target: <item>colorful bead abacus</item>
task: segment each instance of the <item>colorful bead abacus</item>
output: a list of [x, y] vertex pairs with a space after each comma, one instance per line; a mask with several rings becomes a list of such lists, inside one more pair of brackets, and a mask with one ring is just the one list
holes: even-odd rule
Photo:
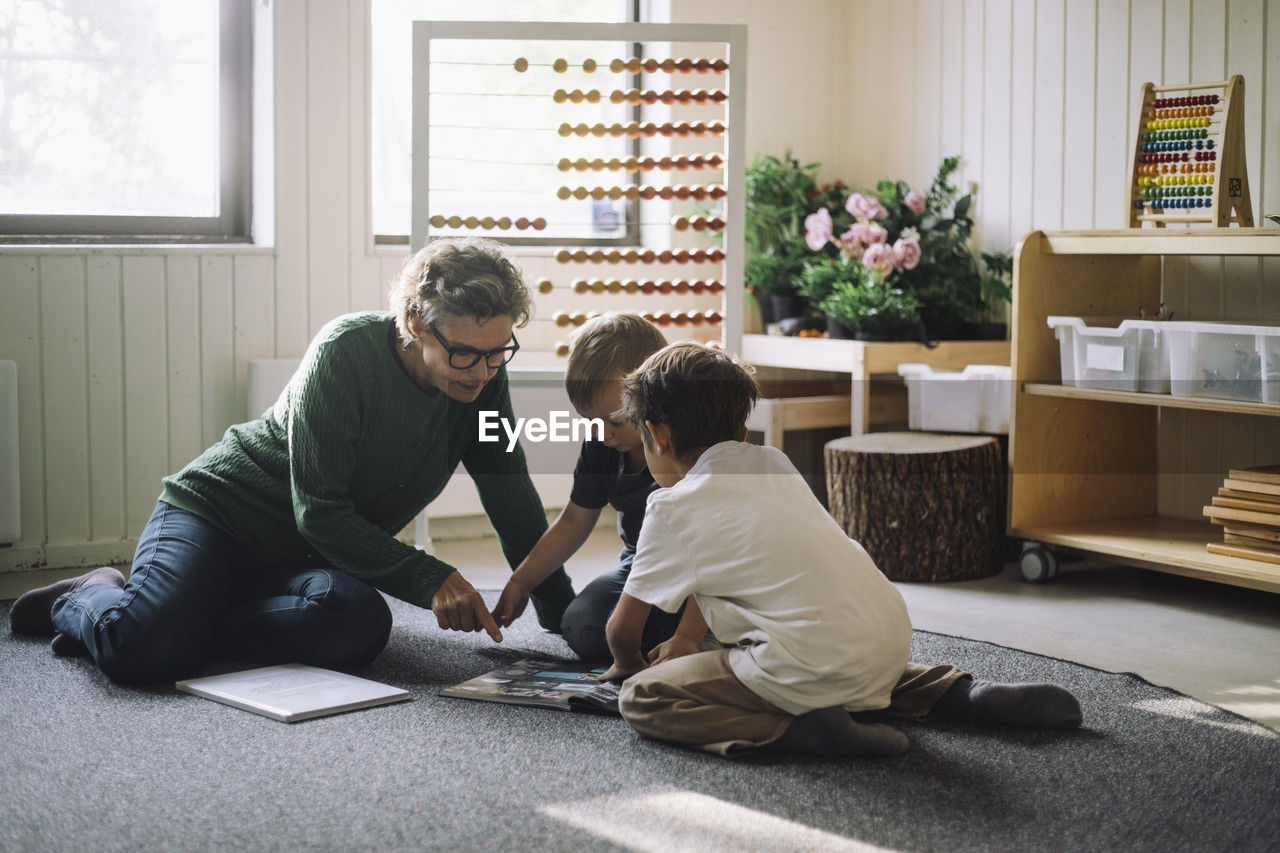
[[1243, 134], [1243, 77], [1236, 75], [1226, 81], [1158, 87], [1146, 82], [1143, 87], [1129, 198], [1129, 226], [1205, 223], [1224, 228], [1232, 223], [1252, 228], [1253, 220], [1245, 162]]

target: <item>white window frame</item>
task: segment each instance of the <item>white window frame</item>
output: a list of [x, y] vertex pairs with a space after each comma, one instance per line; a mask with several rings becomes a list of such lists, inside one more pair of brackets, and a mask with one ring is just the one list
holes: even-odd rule
[[244, 0], [219, 0], [219, 164], [220, 168], [219, 217], [82, 215], [76, 214], [46, 215], [0, 213], [0, 244], [99, 243], [218, 243], [251, 241], [252, 171], [253, 4]]

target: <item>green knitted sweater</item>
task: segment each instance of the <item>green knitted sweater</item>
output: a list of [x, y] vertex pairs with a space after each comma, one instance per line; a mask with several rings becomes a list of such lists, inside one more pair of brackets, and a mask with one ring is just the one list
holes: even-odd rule
[[[478, 442], [478, 413], [489, 409], [514, 422], [505, 367], [488, 382], [474, 403], [460, 403], [439, 392], [427, 393], [415, 384], [394, 352], [392, 314], [369, 312], [342, 316], [326, 324], [311, 344], [299, 368], [276, 403], [257, 420], [230, 427], [221, 440], [176, 474], [165, 478], [161, 500], [200, 516], [241, 541], [264, 563], [286, 565], [317, 557], [397, 598], [425, 608], [453, 567], [396, 539], [395, 535], [442, 491], [460, 461], [472, 477], [510, 567], [516, 568], [547, 528], [545, 511], [529, 476], [522, 448], [506, 452], [506, 441]], [[541, 626], [555, 632], [574, 591], [562, 568], [536, 588], [531, 597]]]

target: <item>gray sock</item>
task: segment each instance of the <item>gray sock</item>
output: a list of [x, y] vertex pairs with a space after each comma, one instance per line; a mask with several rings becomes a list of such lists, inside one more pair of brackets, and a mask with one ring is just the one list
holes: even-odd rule
[[64, 580], [27, 592], [16, 600], [10, 611], [11, 632], [15, 634], [50, 634], [54, 631], [51, 619], [51, 608], [60, 596], [84, 586], [94, 584], [110, 584], [123, 588], [126, 580], [119, 571], [111, 567], [100, 567], [82, 575]]
[[1083, 718], [1077, 699], [1066, 689], [1050, 683], [1000, 683], [982, 680], [963, 680], [955, 685], [938, 705], [939, 710], [957, 712], [975, 722], [1049, 729], [1063, 729], [1079, 727]]
[[769, 750], [827, 756], [882, 755], [900, 755], [908, 749], [909, 742], [905, 734], [885, 724], [856, 722], [843, 707], [835, 706], [805, 713], [797, 717], [779, 739], [768, 745]]

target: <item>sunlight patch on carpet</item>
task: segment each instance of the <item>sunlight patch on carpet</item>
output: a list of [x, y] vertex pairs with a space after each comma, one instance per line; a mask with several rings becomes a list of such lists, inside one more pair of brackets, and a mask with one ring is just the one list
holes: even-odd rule
[[825, 853], [883, 853], [887, 848], [861, 842], [703, 794], [679, 790], [633, 795], [616, 795], [575, 802], [551, 804], [540, 807], [540, 811], [550, 817], [629, 849], [654, 853], [684, 850], [713, 851], [821, 851]]
[[1247, 735], [1259, 735], [1258, 724], [1245, 720], [1234, 721], [1208, 718], [1216, 710], [1184, 697], [1165, 699], [1151, 699], [1138, 701], [1131, 704], [1134, 708], [1168, 717], [1209, 725]]

